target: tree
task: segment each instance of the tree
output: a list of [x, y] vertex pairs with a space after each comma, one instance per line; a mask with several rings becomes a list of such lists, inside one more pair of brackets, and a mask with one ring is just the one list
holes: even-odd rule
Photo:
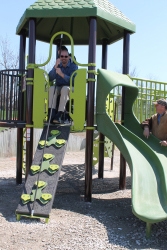
[[18, 77], [16, 76], [14, 71], [11, 70], [15, 69], [14, 70], [18, 68], [19, 59], [19, 55], [12, 50], [10, 46], [10, 41], [8, 37], [4, 37], [6, 38], [0, 38], [0, 70], [5, 71], [3, 70], [8, 70], [8, 74], [2, 73], [4, 77], [1, 77], [0, 82], [0, 115], [1, 119], [7, 120], [16, 119], [17, 115], [18, 107], [18, 90], [19, 86], [18, 81]]
[[10, 46], [9, 39], [8, 37], [4, 37], [6, 38], [1, 38], [0, 41], [0, 68], [1, 70], [8, 69], [16, 69], [18, 68], [19, 58], [19, 53], [13, 51]]
[[138, 73], [136, 67], [132, 68], [130, 66], [130, 74], [128, 74], [132, 77], [137, 77]]

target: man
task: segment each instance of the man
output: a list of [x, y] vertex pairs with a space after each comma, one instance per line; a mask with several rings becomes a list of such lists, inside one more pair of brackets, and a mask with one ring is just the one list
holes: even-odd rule
[[147, 119], [141, 124], [144, 131], [143, 133], [146, 138], [148, 138], [150, 134], [150, 132], [160, 140], [161, 140], [160, 142], [161, 146], [167, 146], [167, 101], [164, 99], [160, 99], [155, 102], [152, 103], [155, 104], [156, 112], [156, 114], [152, 115], [151, 118]]
[[[56, 80], [56, 90], [54, 86], [51, 86], [49, 90], [49, 109], [53, 108], [52, 112], [55, 113], [56, 105], [57, 101], [57, 97], [60, 93], [60, 100], [58, 109], [58, 113], [53, 117], [53, 123], [59, 123], [64, 112], [67, 100], [69, 96], [70, 84], [70, 78], [73, 72], [78, 69], [78, 66], [70, 61], [68, 50], [65, 46], [62, 46], [60, 52], [60, 58], [57, 59], [55, 65], [49, 73], [49, 80], [51, 81]], [[55, 95], [53, 98], [54, 91], [55, 89]], [[52, 104], [53, 101], [53, 106]]]

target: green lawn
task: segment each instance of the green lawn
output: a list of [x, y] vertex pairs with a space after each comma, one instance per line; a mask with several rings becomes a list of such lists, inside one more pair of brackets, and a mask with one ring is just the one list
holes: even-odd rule
[[4, 127], [0, 127], [0, 132], [1, 132], [8, 129], [9, 128]]

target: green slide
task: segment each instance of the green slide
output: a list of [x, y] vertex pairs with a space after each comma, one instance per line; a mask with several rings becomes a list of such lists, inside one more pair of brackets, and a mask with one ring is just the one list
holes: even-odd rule
[[[166, 163], [167, 147], [161, 147], [158, 139], [151, 135], [147, 140], [143, 135], [143, 130], [142, 130], [139, 122], [134, 115], [132, 109], [133, 103], [137, 97], [138, 89], [128, 76], [102, 69], [99, 69], [97, 78], [96, 113], [97, 130], [108, 137], [119, 149], [126, 160], [130, 168], [132, 177], [132, 210], [135, 216], [147, 223], [147, 235], [150, 235], [151, 224], [159, 222], [167, 219], [167, 178]], [[125, 93], [124, 120], [124, 126], [119, 124], [115, 124], [107, 114], [106, 111], [106, 99], [109, 92], [117, 86], [123, 86]]]

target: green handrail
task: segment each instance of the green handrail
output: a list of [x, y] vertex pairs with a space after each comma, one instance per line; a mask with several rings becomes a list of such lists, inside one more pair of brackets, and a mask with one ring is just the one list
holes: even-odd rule
[[79, 66], [96, 66], [96, 64], [95, 63], [91, 63], [85, 64], [78, 63], [74, 57], [74, 42], [72, 37], [69, 33], [62, 31], [55, 33], [51, 38], [50, 42], [49, 53], [48, 59], [43, 63], [41, 64], [29, 64], [27, 65], [27, 69], [30, 68], [40, 67], [44, 66], [50, 61], [52, 54], [52, 48], [53, 42], [56, 37], [60, 35], [64, 35], [68, 36], [71, 42], [71, 49], [72, 59], [76, 65], [77, 64]]
[[[155, 108], [152, 102], [160, 98], [163, 98], [167, 99], [167, 83], [159, 81], [146, 79], [131, 77], [130, 76], [131, 79], [135, 84], [138, 88], [139, 92], [138, 93], [137, 99], [135, 101], [133, 105], [133, 110], [135, 115], [140, 122], [141, 122], [155, 113]], [[118, 109], [117, 108], [116, 120], [119, 121], [121, 116], [120, 117], [121, 109], [121, 102], [122, 88], [123, 87], [119, 86], [113, 90], [114, 99], [117, 103]]]

